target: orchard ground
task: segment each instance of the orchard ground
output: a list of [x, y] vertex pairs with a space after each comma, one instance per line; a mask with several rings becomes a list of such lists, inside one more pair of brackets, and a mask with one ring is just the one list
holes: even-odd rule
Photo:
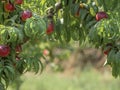
[[[108, 72], [101, 73], [92, 68], [91, 69], [80, 72], [76, 74], [76, 73], [72, 75], [68, 76], [64, 75], [60, 73], [55, 73], [45, 72], [40, 75], [35, 75], [30, 73], [26, 73], [23, 77], [22, 75], [22, 80], [24, 81], [20, 89], [21, 90], [119, 90], [120, 86], [119, 83], [120, 85], [120, 80], [118, 79], [116, 79], [112, 77], [110, 72], [106, 71]], [[9, 88], [8, 90], [14, 90], [13, 88]]]
[[[119, 78], [115, 79], [111, 74], [111, 68], [108, 66], [103, 66], [105, 59], [104, 55], [101, 56], [101, 55], [102, 52], [95, 49], [84, 49], [83, 53], [84, 52], [86, 52], [84, 57], [79, 61], [79, 65], [77, 60], [75, 63], [75, 59], [74, 56], [76, 52], [72, 53], [68, 60], [64, 61], [63, 60], [64, 64], [62, 62], [62, 67], [66, 68], [62, 71], [56, 71], [55, 73], [56, 66], [55, 68], [51, 68], [51, 63], [46, 66], [48, 67], [46, 67], [41, 75], [36, 75], [33, 73], [28, 73], [24, 74], [21, 78], [23, 82], [20, 88], [20, 90], [119, 90], [120, 86], [119, 87], [120, 82]], [[83, 61], [86, 56], [86, 59], [88, 60], [84, 61], [88, 64], [85, 65]], [[9, 89], [7, 90], [14, 90], [14, 88], [9, 87]], [[92, 63], [86, 61], [91, 61], [91, 58], [94, 62]], [[98, 56], [95, 56], [95, 52], [96, 54]], [[81, 54], [78, 56], [81, 57]], [[84, 67], [81, 66], [83, 65]], [[101, 60], [100, 58], [101, 57]], [[55, 62], [56, 64], [56, 61]], [[65, 66], [67, 67], [64, 67]]]

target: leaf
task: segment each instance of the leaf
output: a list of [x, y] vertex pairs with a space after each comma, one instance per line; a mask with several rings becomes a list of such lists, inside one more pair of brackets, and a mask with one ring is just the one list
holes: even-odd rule
[[5, 67], [4, 72], [4, 76], [2, 78], [4, 79], [6, 86], [5, 84], [6, 88], [7, 88], [11, 79], [11, 76], [8, 75], [11, 75], [7, 69]]
[[4, 85], [1, 81], [0, 84], [0, 90], [5, 90]]
[[38, 16], [35, 15], [31, 18], [27, 19], [27, 22], [26, 20], [24, 31], [25, 31], [25, 35], [31, 38], [32, 39], [40, 37], [46, 32], [46, 24], [44, 20], [42, 20], [44, 19]]
[[16, 42], [18, 38], [18, 35], [16, 30], [18, 29], [14, 27], [7, 27], [7, 30], [9, 34], [9, 37], [8, 42]]
[[39, 60], [38, 62], [37, 58], [35, 58], [33, 64], [34, 70], [36, 74], [38, 73], [39, 69]]
[[96, 14], [96, 12], [95, 12], [93, 7], [90, 7], [90, 14], [93, 16], [97, 15]]
[[12, 81], [15, 77], [15, 73], [14, 69], [10, 66], [5, 66], [5, 67], [8, 71], [10, 76], [9, 76]]
[[88, 11], [84, 9], [81, 9], [80, 12], [80, 17], [83, 22], [86, 18], [88, 14]]
[[43, 67], [44, 68], [43, 64], [40, 59], [39, 62], [41, 69], [40, 69], [42, 74], [43, 71]]
[[118, 77], [119, 71], [117, 66], [118, 65], [114, 63], [112, 67], [112, 74], [116, 79]]
[[16, 28], [17, 36], [18, 36], [17, 43], [22, 43], [24, 38], [24, 35], [23, 30], [17, 29]]
[[96, 20], [92, 20], [90, 21], [86, 24], [86, 28], [89, 29], [95, 25], [96, 24]]

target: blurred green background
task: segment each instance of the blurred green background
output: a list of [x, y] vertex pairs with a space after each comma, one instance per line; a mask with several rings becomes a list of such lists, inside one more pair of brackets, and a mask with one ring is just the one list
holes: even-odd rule
[[[47, 47], [47, 44], [44, 44], [44, 47], [40, 52], [44, 52], [44, 50], [47, 50], [47, 54], [45, 54], [43, 53], [46, 59], [46, 60], [41, 59], [43, 63], [44, 67], [44, 69], [42, 73], [37, 74], [37, 75], [31, 72], [25, 73], [22, 77], [21, 75], [20, 81], [16, 82], [13, 84], [9, 86], [8, 90], [115, 90], [119, 90], [120, 86], [120, 82], [119, 78], [115, 79], [112, 75], [111, 72], [111, 68], [108, 66], [103, 66], [106, 59], [106, 58], [105, 54], [104, 56], [101, 50], [94, 49], [89, 47], [80, 49], [79, 45], [75, 44], [69, 45], [69, 48], [58, 46], [60, 47], [55, 46], [57, 47], [54, 46], [56, 44], [51, 44], [49, 45], [54, 45], [50, 47], [52, 48], [45, 48], [46, 45]], [[34, 50], [38, 52], [39, 50], [36, 48], [39, 46], [40, 48], [40, 45], [39, 45], [35, 47], [34, 46]], [[14, 85], [18, 85], [18, 88], [19, 89], [16, 89], [17, 86]], [[31, 48], [29, 43], [29, 50]]]
[[[90, 69], [89, 67], [89, 70], [85, 70], [76, 74], [77, 73], [75, 73], [71, 75], [61, 73], [57, 73], [45, 72], [45, 71], [40, 75], [35, 75], [31, 73], [27, 73], [21, 77], [23, 81], [22, 86], [21, 84], [20, 90], [119, 90], [120, 86], [119, 83], [120, 85], [120, 80], [118, 79], [113, 78], [109, 72], [107, 71], [101, 73], [92, 68]], [[10, 86], [8, 90], [14, 90], [14, 88], [10, 88]]]

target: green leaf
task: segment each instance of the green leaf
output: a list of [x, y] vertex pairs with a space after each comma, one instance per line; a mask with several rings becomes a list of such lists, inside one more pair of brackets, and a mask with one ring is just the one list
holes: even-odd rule
[[90, 14], [93, 16], [97, 15], [96, 14], [96, 12], [95, 12], [93, 7], [90, 7]]
[[35, 73], [37, 74], [39, 70], [39, 62], [36, 57], [33, 62], [33, 65]]
[[5, 90], [4, 85], [1, 81], [0, 84], [0, 90]]

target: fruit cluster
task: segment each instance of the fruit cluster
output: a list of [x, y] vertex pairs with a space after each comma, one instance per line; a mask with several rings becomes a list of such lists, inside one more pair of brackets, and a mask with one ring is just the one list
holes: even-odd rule
[[[82, 24], [86, 24], [87, 28], [87, 29], [91, 29], [92, 28], [90, 27], [95, 27], [93, 26], [100, 22], [102, 21], [100, 20], [108, 19], [108, 15], [105, 11], [97, 10], [99, 9], [94, 2], [90, 4], [81, 3], [76, 6], [75, 11], [75, 15], [73, 15], [77, 18], [81, 18], [84, 17], [83, 20], [85, 20], [85, 21], [82, 22], [86, 22]], [[108, 42], [105, 46], [103, 53], [106, 55], [108, 55], [108, 54], [110, 51], [113, 45], [109, 43]], [[74, 4], [75, 2], [77, 0], [74, 0]], [[83, 13], [84, 16], [82, 16]], [[93, 30], [89, 31], [91, 32]], [[89, 33], [90, 32], [86, 33], [89, 34]], [[89, 19], [87, 20], [84, 19]], [[83, 11], [84, 9], [84, 13]], [[85, 13], [87, 14], [84, 14]], [[88, 26], [89, 25], [91, 26]]]
[[[0, 45], [0, 57], [7, 57], [10, 53], [11, 49], [10, 46], [6, 45]], [[15, 47], [16, 57], [18, 57], [17, 54], [19, 54], [22, 50], [22, 46], [20, 44]]]
[[[2, 1], [4, 4], [4, 10], [9, 13], [12, 12], [14, 12], [16, 9], [16, 5], [20, 5], [23, 4], [23, 0], [15, 0], [12, 2], [9, 0], [2, 0]], [[24, 21], [28, 18], [32, 17], [32, 12], [28, 10], [24, 11], [22, 11], [21, 15], [21, 19]]]
[[[63, 8], [62, 12], [58, 12], [60, 13], [55, 16], [59, 16], [55, 18], [56, 22], [56, 26], [55, 39], [57, 39], [61, 42], [64, 43], [68, 42], [67, 43], [72, 39], [75, 41], [79, 41], [79, 42], [81, 46], [85, 44], [83, 43], [89, 42], [93, 44], [96, 48], [102, 48], [104, 54], [106, 55], [107, 59], [107, 64], [111, 66], [112, 68], [112, 70], [113, 76], [117, 77], [119, 75], [120, 71], [118, 67], [116, 66], [120, 66], [119, 58], [120, 54], [120, 39], [119, 35], [120, 31], [119, 26], [120, 26], [119, 22], [120, 20], [116, 20], [120, 18], [119, 17], [120, 13], [118, 12], [119, 8], [118, 6], [115, 7], [115, 3], [113, 6], [112, 2], [116, 3], [116, 5], [118, 1], [114, 1], [110, 2], [111, 4], [108, 5], [108, 2], [106, 1], [102, 1], [98, 0], [89, 2], [88, 0], [79, 0], [81, 1], [75, 0], [63, 0], [62, 2]], [[59, 18], [61, 17], [60, 15], [62, 15], [62, 17], [63, 18]], [[116, 11], [115, 8], [118, 9]], [[62, 19], [62, 24], [61, 22], [61, 19]], [[113, 11], [113, 12], [110, 11], [114, 10]], [[107, 7], [109, 6], [109, 8]], [[106, 4], [103, 4], [104, 3]]]
[[[37, 73], [38, 72], [41, 65], [41, 63], [38, 57], [34, 56], [32, 56], [26, 57], [23, 52], [23, 45], [28, 41], [37, 39], [41, 37], [46, 31], [46, 24], [43, 18], [38, 15], [34, 13], [30, 10], [23, 10], [21, 7], [24, 2], [24, 0], [1, 0], [0, 3], [0, 72], [1, 76], [0, 77], [2, 80], [1, 82], [0, 80], [0, 85], [8, 85], [8, 82], [18, 77], [16, 75], [21, 74], [26, 71], [28, 71], [32, 70]], [[50, 28], [49, 31], [51, 28], [51, 26], [48, 27]], [[1, 86], [0, 89], [1, 90]], [[5, 82], [7, 83], [4, 83]]]
[[[96, 20], [99, 21], [102, 19], [108, 18], [108, 16], [106, 12], [100, 11], [102, 12], [98, 12], [96, 15]], [[104, 51], [102, 52], [106, 55], [108, 55], [112, 47], [112, 46], [113, 45], [108, 43], [105, 47]]]
[[[7, 14], [7, 16], [3, 16], [2, 14], [2, 17], [4, 21], [0, 23], [0, 24], [4, 24], [4, 25], [8, 26], [10, 24], [7, 23], [5, 24], [5, 20], [9, 19], [17, 12], [19, 12], [18, 6], [22, 4], [23, 4], [23, 0], [2, 0], [1, 3], [2, 1], [1, 5], [3, 6], [3, 11], [2, 12], [6, 14]], [[9, 44], [13, 42], [10, 41], [6, 43], [5, 44], [4, 46], [4, 42], [1, 42], [2, 45], [0, 45], [0, 56], [2, 57], [6, 57], [10, 54], [11, 50], [11, 45]], [[16, 23], [19, 24], [23, 21], [24, 23], [28, 18], [32, 17], [32, 12], [28, 10], [20, 10], [21, 12], [19, 16], [20, 20], [20, 23]], [[15, 49], [17, 53], [20, 52], [21, 52], [22, 48], [21, 50], [22, 46], [21, 47], [22, 43], [21, 45], [22, 42], [18, 42], [17, 44], [16, 42]], [[7, 39], [11, 38], [9, 34], [7, 37], [9, 38]], [[12, 33], [13, 32], [9, 33], [12, 34]], [[17, 28], [19, 28], [18, 26]]]

